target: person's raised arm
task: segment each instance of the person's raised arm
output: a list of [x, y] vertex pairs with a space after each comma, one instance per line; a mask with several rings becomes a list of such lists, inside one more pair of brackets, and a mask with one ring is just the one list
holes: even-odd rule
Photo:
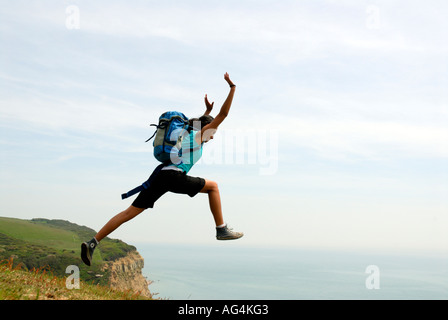
[[204, 115], [209, 115], [211, 112], [213, 108], [214, 104], [214, 102], [210, 103], [208, 99], [207, 94], [206, 94], [204, 99], [206, 107], [206, 111], [205, 111]]
[[224, 74], [224, 78], [230, 87], [230, 91], [218, 114], [211, 123], [205, 126], [201, 130], [201, 135], [202, 141], [207, 141], [211, 135], [213, 135], [219, 126], [224, 120], [228, 115], [231, 107], [235, 91], [236, 85], [232, 82], [228, 73]]
[[227, 72], [224, 76], [225, 79], [228, 83], [230, 87], [230, 91], [218, 115], [218, 116], [221, 115], [225, 117], [223, 118], [227, 117], [228, 114], [232, 103], [235, 90], [236, 86], [230, 79], [230, 78]]

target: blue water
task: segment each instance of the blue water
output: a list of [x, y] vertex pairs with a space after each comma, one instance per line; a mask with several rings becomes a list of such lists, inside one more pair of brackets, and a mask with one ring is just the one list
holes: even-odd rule
[[[271, 248], [256, 248], [220, 245], [212, 246], [153, 244], [136, 244], [138, 250], [145, 260], [143, 275], [154, 282], [148, 287], [152, 293], [157, 293], [156, 297], [174, 300], [182, 299], [203, 300], [268, 300], [327, 299], [448, 299], [448, 257], [421, 257], [405, 255], [354, 253], [339, 251], [329, 251]], [[366, 274], [366, 268], [372, 265], [377, 267], [374, 279], [370, 272]], [[369, 290], [365, 282], [368, 278], [371, 285]]]

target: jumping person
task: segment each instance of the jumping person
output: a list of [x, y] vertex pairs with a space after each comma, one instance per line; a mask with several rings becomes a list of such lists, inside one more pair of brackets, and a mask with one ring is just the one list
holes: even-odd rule
[[[81, 257], [84, 263], [90, 266], [92, 259], [94, 250], [100, 241], [115, 230], [122, 224], [134, 218], [148, 208], [153, 208], [155, 202], [164, 194], [168, 191], [181, 194], [187, 194], [191, 197], [195, 196], [199, 193], [204, 193], [208, 194], [210, 209], [213, 216], [216, 227], [216, 238], [219, 240], [229, 240], [241, 238], [243, 233], [234, 231], [224, 222], [221, 204], [220, 193], [216, 182], [198, 177], [194, 177], [187, 175], [194, 164], [198, 161], [202, 154], [202, 149], [204, 144], [212, 139], [219, 126], [224, 120], [228, 116], [235, 92], [236, 86], [230, 79], [228, 72], [223, 76], [230, 87], [230, 91], [217, 116], [214, 119], [210, 114], [213, 108], [214, 102], [210, 103], [206, 94], [204, 99], [206, 106], [206, 112], [198, 119], [189, 119], [189, 125], [191, 129], [189, 133], [184, 139], [186, 140], [191, 139], [186, 145], [194, 145], [192, 154], [188, 156], [191, 161], [185, 161], [178, 164], [169, 164], [163, 167], [158, 173], [148, 188], [141, 191], [137, 197], [127, 209], [119, 213], [109, 220], [95, 236], [92, 240], [82, 243], [81, 248]], [[198, 125], [200, 122], [200, 129]]]

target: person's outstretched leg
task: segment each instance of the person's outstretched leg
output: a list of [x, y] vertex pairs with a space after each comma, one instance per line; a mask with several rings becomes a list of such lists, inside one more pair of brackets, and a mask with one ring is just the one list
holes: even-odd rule
[[131, 205], [130, 207], [111, 218], [95, 236], [91, 241], [85, 242], [81, 244], [81, 257], [83, 261], [86, 265], [90, 266], [92, 261], [93, 253], [98, 243], [122, 224], [132, 219], [146, 209], [144, 209], [135, 207]]
[[116, 229], [122, 224], [132, 219], [145, 210], [145, 209], [135, 207], [131, 205], [130, 207], [123, 211], [118, 214], [109, 220], [103, 227], [95, 236], [95, 239], [99, 242], [104, 238], [111, 233]]
[[213, 215], [215, 221], [217, 233], [217, 240], [229, 240], [241, 238], [244, 234], [241, 232], [235, 232], [226, 225], [223, 218], [221, 202], [219, 189], [217, 183], [209, 180], [205, 180], [205, 184], [200, 193], [207, 193], [209, 198], [210, 209]]

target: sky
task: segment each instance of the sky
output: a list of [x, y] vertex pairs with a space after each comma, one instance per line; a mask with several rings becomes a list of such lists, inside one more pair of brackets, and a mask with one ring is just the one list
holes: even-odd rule
[[245, 232], [245, 237], [230, 244], [217, 243], [213, 221], [205, 193], [195, 197], [167, 194], [151, 208], [109, 235], [129, 243], [189, 243], [193, 244], [267, 246], [444, 253], [448, 253], [448, 57], [448, 3], [444, 1], [317, 0], [289, 1], [251, 0], [225, 1], [84, 1], [0, 0], [0, 208], [0, 215], [25, 219], [40, 217], [66, 220], [98, 230], [113, 216], [128, 207], [134, 198], [121, 200], [121, 194], [144, 182], [158, 163], [152, 155], [152, 144], [143, 142], [154, 133], [151, 126], [163, 111], [178, 110], [190, 117], [200, 116], [205, 110], [204, 95], [215, 102], [212, 115], [216, 115], [230, 90], [223, 76], [227, 71], [237, 88], [229, 116], [205, 148], [203, 158], [189, 173], [219, 182], [225, 221], [236, 230]]

